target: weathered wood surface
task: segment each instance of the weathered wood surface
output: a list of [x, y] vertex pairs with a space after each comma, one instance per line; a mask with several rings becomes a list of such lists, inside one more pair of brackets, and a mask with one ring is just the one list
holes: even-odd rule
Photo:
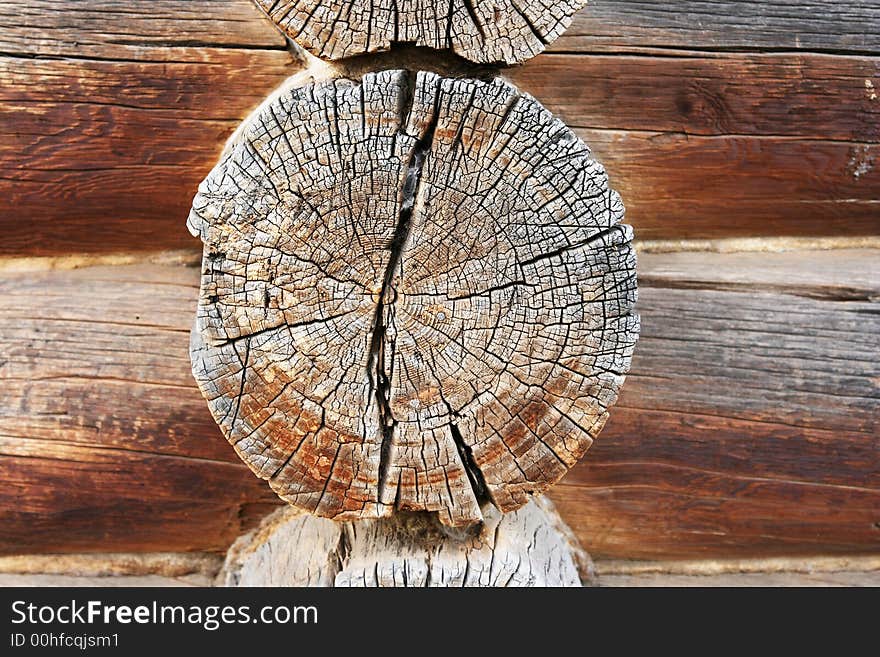
[[591, 0], [586, 9], [578, 14], [562, 37], [550, 46], [551, 50], [576, 52], [610, 50], [614, 51], [660, 49], [667, 53], [670, 49], [719, 51], [740, 50], [776, 50], [876, 54], [880, 48], [880, 7], [876, 2], [860, 0], [774, 0], [770, 2], [757, 2], [749, 0], [678, 0], [671, 2], [660, 0]]
[[265, 519], [259, 528], [237, 540], [229, 550], [225, 564], [217, 579], [218, 585], [239, 587], [260, 586], [381, 587], [579, 587], [592, 579], [592, 563], [548, 500], [538, 496], [522, 508], [505, 515], [492, 508], [486, 508], [486, 521], [479, 533], [469, 534], [449, 530], [424, 514], [397, 515], [389, 519], [365, 520], [342, 523], [314, 517], [292, 508], [280, 509]]
[[[834, 251], [803, 254], [693, 254], [645, 256], [639, 308], [645, 322], [639, 351], [618, 408], [606, 429], [615, 439], [598, 442], [590, 461], [573, 469], [555, 498], [562, 514], [578, 533], [595, 537], [585, 545], [596, 554], [630, 553], [649, 559], [662, 553], [644, 537], [657, 536], [669, 557], [737, 551], [746, 536], [778, 554], [838, 552], [860, 542], [868, 553], [880, 547], [880, 364], [875, 356], [880, 348], [880, 262], [877, 252]], [[625, 516], [642, 520], [624, 525], [618, 519]]]
[[[880, 586], [880, 558], [869, 556], [683, 561], [639, 561], [601, 560], [593, 563], [586, 554], [575, 549], [582, 581], [586, 584], [603, 587], [664, 586]], [[195, 586], [226, 585], [226, 576], [216, 577], [224, 561], [220, 555], [167, 553], [98, 554], [83, 555], [30, 555], [19, 557], [0, 557], [0, 586]], [[310, 555], [299, 554], [299, 565], [292, 561], [284, 562], [279, 557], [293, 556], [291, 549], [275, 554], [266, 563], [272, 570], [259, 566], [262, 555], [257, 552], [269, 542], [263, 539], [254, 551], [239, 550], [246, 541], [237, 541], [229, 556], [229, 564], [235, 571], [239, 586], [245, 576], [256, 574], [264, 579], [280, 579], [283, 572], [287, 581], [292, 581], [291, 573], [307, 581], [309, 574], [301, 572]], [[315, 559], [315, 566], [325, 572], [339, 567]], [[335, 553], [334, 545], [329, 544], [324, 555]], [[260, 526], [268, 529], [274, 525], [267, 519]], [[239, 566], [244, 559], [250, 568], [246, 571]], [[558, 529], [566, 536], [565, 524], [559, 524]], [[260, 536], [251, 534], [251, 541]]]
[[[866, 235], [880, 232], [876, 209], [880, 192], [877, 41], [880, 8], [865, 2], [810, 3], [694, 2], [593, 1], [551, 50], [508, 75], [573, 127], [587, 141], [627, 200], [628, 218], [642, 240], [773, 235]], [[232, 130], [269, 92], [299, 68], [276, 29], [249, 0], [179, 2], [135, 0], [120, 10], [118, 2], [0, 1], [0, 194], [7, 202], [0, 223], [4, 235], [0, 254], [95, 253], [179, 248], [195, 244], [180, 226], [198, 182], [209, 172]]]
[[188, 334], [198, 287], [197, 270], [180, 267], [133, 266], [10, 275], [0, 277], [0, 336], [0, 477], [4, 482], [0, 496], [0, 549], [4, 553], [114, 550], [136, 545], [138, 550], [215, 550], [223, 548], [275, 503], [276, 497], [257, 482], [221, 440], [189, 373]]
[[[610, 422], [588, 458], [550, 492], [560, 512], [593, 556], [661, 558], [873, 552], [880, 548], [880, 445], [878, 439], [880, 351], [880, 252], [852, 250], [771, 254], [644, 254], [640, 256], [642, 336], [632, 369]], [[158, 264], [4, 275], [0, 292], [0, 433], [3, 437], [0, 457], [0, 550], [4, 553], [104, 550], [222, 550], [256, 516], [278, 501], [237, 459], [213, 422], [190, 374], [186, 340], [199, 283], [199, 269]]]
[[470, 61], [489, 64], [510, 64], [522, 62], [537, 55], [562, 34], [576, 12], [586, 4], [586, 0], [496, 0], [492, 3], [469, 0], [451, 0], [444, 2], [417, 0], [373, 0], [368, 4], [354, 0], [255, 0], [288, 37], [318, 57], [333, 60], [390, 49], [394, 44], [409, 43], [441, 50], [450, 50]]
[[[225, 139], [274, 86], [300, 68], [286, 50], [284, 41], [249, 0], [177, 2], [166, 0], [120, 3], [108, 1], [66, 2], [39, 0], [30, 3], [0, 1], [0, 194], [7, 202], [0, 224], [10, 241], [0, 252], [22, 254], [137, 251], [191, 247], [194, 242], [180, 226], [198, 184], [216, 160]], [[15, 229], [24, 223], [33, 226], [31, 232]]]
[[880, 169], [874, 168], [880, 153], [880, 104], [874, 88], [880, 88], [880, 59], [873, 57], [731, 54], [720, 58], [690, 54], [679, 57], [548, 55], [510, 73], [511, 80], [542, 101], [589, 143], [627, 201], [628, 216], [641, 239], [771, 235], [830, 235], [877, 234], [880, 229], [877, 208]]
[[288, 90], [252, 119], [240, 139], [199, 187], [188, 226], [205, 243], [202, 284], [192, 348], [194, 374], [221, 429], [242, 459], [287, 502], [320, 516], [345, 520], [387, 516], [396, 510], [437, 512], [447, 525], [481, 522], [484, 503], [511, 512], [559, 480], [582, 456], [602, 428], [629, 367], [638, 327], [632, 230], [622, 222], [624, 207], [584, 143], [533, 99], [507, 83], [444, 78], [429, 73], [387, 72], [366, 75], [360, 83], [335, 79]]
[[598, 579], [598, 585], [604, 587], [718, 587], [722, 588], [737, 587], [868, 587], [874, 588], [880, 586], [880, 571], [843, 571], [810, 573], [796, 572], [762, 573], [737, 573], [714, 575], [688, 575], [661, 573], [633, 575], [606, 575]]
[[[854, 571], [810, 572], [776, 572], [768, 573], [756, 572], [713, 575], [686, 575], [670, 573], [655, 573], [631, 575], [598, 575], [594, 581], [594, 586], [605, 587], [830, 587], [880, 587], [880, 571]], [[28, 574], [0, 574], [0, 587], [106, 587], [110, 586], [131, 587], [158, 587], [203, 586], [210, 585], [210, 579], [197, 575], [174, 577], [155, 575], [132, 576], [120, 575], [108, 577]]]

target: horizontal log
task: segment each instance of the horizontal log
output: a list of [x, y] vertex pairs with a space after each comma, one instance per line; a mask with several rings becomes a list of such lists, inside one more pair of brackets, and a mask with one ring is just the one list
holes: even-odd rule
[[509, 74], [514, 83], [537, 97], [578, 132], [605, 166], [628, 206], [628, 217], [640, 239], [743, 237], [753, 235], [865, 235], [878, 233], [877, 201], [880, 173], [873, 167], [880, 150], [880, 103], [866, 82], [879, 77], [880, 59], [815, 55], [730, 55], [722, 57], [676, 57], [552, 55], [542, 56]]
[[[687, 2], [699, 22], [681, 20], [680, 4], [596, 1], [577, 17], [570, 34], [586, 34], [584, 25], [606, 25], [610, 35], [633, 23], [633, 33], [599, 55], [545, 54], [509, 75], [575, 128], [608, 169], [612, 185], [621, 191], [640, 239], [673, 239], [787, 235], [834, 236], [878, 234], [877, 199], [880, 194], [879, 66], [875, 48], [860, 55], [659, 52], [619, 55], [632, 50], [626, 38], [659, 47], [702, 43], [662, 26], [700, 24], [721, 50], [737, 45], [722, 41], [736, 17], [760, 11], [767, 39], [747, 47], [778, 49], [789, 36], [779, 26], [791, 23], [801, 39], [843, 39], [854, 26], [869, 40], [878, 38], [865, 28], [880, 10], [847, 1], [812, 12], [785, 8], [779, 16], [763, 4], [740, 2]], [[26, 4], [0, 0], [0, 193], [14, 211], [0, 215], [0, 255], [121, 252], [185, 248], [195, 244], [182, 225], [199, 182], [213, 166], [225, 140], [243, 118], [280, 82], [300, 69], [281, 36], [250, 1], [180, 3], [170, 0], [130, 2], [124, 10], [106, 0], [75, 3], [43, 0]], [[592, 51], [602, 39], [585, 37], [564, 51]]]
[[751, 136], [703, 137], [677, 133], [614, 131], [583, 129], [574, 131], [591, 146], [596, 158], [606, 167], [611, 182], [621, 194], [627, 209], [627, 221], [635, 227], [637, 239], [648, 240], [772, 236], [836, 236], [876, 235], [880, 230], [877, 208], [880, 189], [880, 169], [873, 166], [880, 153], [880, 144], [865, 145], [806, 138], [756, 138]]
[[880, 47], [880, 32], [875, 28], [880, 22], [880, 5], [860, 0], [775, 0], [771, 2], [756, 2], [749, 0], [678, 0], [671, 2], [660, 0], [591, 0], [586, 8], [576, 15], [571, 26], [549, 49], [559, 51], [585, 51], [659, 48], [667, 51], [672, 48], [699, 50], [761, 49], [876, 53]]
[[[630, 375], [607, 426], [587, 456], [550, 494], [591, 554], [623, 558], [663, 558], [869, 552], [880, 548], [880, 431], [880, 368], [875, 357], [880, 347], [880, 252], [853, 250], [775, 254], [643, 254], [640, 261], [642, 333]], [[0, 552], [219, 550], [276, 501], [268, 489], [240, 464], [212, 421], [189, 373], [187, 332], [194, 314], [199, 273], [196, 268], [166, 265], [134, 265], [6, 274], [0, 283], [0, 460], [0, 474], [8, 484], [0, 490]]]
[[98, 61], [0, 58], [0, 176], [0, 192], [16, 210], [0, 218], [0, 226], [8, 237], [0, 252], [39, 255], [71, 252], [118, 252], [191, 247], [196, 243], [184, 226], [194, 191], [216, 161], [227, 137], [270, 90], [299, 68], [285, 51], [227, 48], [162, 48], [159, 61]]
[[[681, 47], [690, 50], [750, 50], [761, 49], [876, 53], [880, 46], [880, 33], [871, 27], [880, 23], [880, 6], [860, 0], [837, 0], [832, 5], [822, 0], [777, 0], [767, 3], [744, 0], [679, 0], [673, 3], [660, 0], [592, 0], [574, 18], [572, 24], [547, 50], [561, 52]], [[9, 0], [1, 0], [0, 5], [0, 51], [59, 56], [99, 57], [123, 47], [135, 58], [145, 57], [144, 47], [178, 44], [238, 45], [279, 47], [284, 42], [279, 32], [266, 28], [268, 23], [255, 9], [251, 0], [226, 0], [222, 3], [211, 0], [136, 0], [121, 7], [117, 1], [105, 0], [72, 3], [61, 0], [32, 0], [25, 5]]]
[[198, 286], [196, 270], [179, 267], [140, 267], [134, 266], [11, 276], [0, 281], [3, 346], [0, 352], [0, 475], [6, 483], [0, 496], [0, 552], [106, 551], [133, 545], [137, 550], [164, 550], [168, 545], [183, 550], [221, 550], [277, 501], [217, 437], [217, 429], [189, 375], [188, 336]]
[[155, 60], [163, 55], [161, 48], [178, 47], [271, 49], [281, 50], [285, 49], [285, 40], [260, 13], [251, 0], [186, 0], [137, 0], [123, 4], [113, 0], [91, 0], [71, 3], [64, 0], [32, 0], [25, 4], [11, 0], [1, 0], [0, 5], [0, 52], [27, 56], [102, 59]]
[[728, 137], [733, 136], [808, 138], [859, 143], [880, 142], [880, 101], [872, 98], [873, 90], [864, 83], [873, 80], [880, 86], [880, 58], [810, 54], [754, 54], [698, 55], [690, 52], [676, 57], [638, 56], [614, 54], [576, 55], [548, 53], [506, 73], [518, 87], [536, 96], [573, 128], [627, 131], [649, 131], [700, 136]]

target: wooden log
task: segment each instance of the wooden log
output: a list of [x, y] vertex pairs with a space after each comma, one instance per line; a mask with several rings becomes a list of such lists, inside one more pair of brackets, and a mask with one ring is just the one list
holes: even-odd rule
[[562, 34], [576, 12], [586, 4], [586, 0], [497, 0], [491, 4], [469, 0], [451, 0], [447, 3], [416, 0], [372, 0], [369, 5], [351, 0], [255, 0], [286, 35], [318, 57], [333, 60], [390, 49], [394, 44], [409, 43], [441, 50], [450, 50], [471, 61], [488, 64], [511, 64], [521, 62], [538, 54]]
[[450, 526], [480, 522], [484, 502], [510, 512], [560, 479], [584, 453], [603, 426], [628, 368], [638, 329], [631, 228], [622, 224], [623, 206], [585, 145], [530, 97], [506, 83], [441, 78], [433, 74], [391, 71], [365, 75], [360, 83], [335, 79], [288, 90], [259, 112], [200, 187], [188, 225], [205, 243], [200, 301], [192, 340], [193, 372], [220, 427], [241, 458], [285, 500], [318, 515], [343, 520], [386, 516], [396, 510], [437, 512]]
[[399, 514], [391, 518], [340, 523], [314, 517], [292, 508], [280, 509], [267, 518], [258, 528], [236, 541], [227, 554], [226, 562], [217, 579], [218, 584], [225, 586], [414, 587], [580, 587], [582, 578], [587, 583], [592, 583], [593, 565], [547, 499], [538, 497], [522, 508], [504, 516], [492, 508], [486, 509], [486, 521], [478, 534], [469, 535], [453, 532], [425, 514]]
[[692, 137], [819, 138], [829, 141], [868, 144], [880, 142], [880, 103], [874, 96], [880, 64], [875, 57], [791, 54], [731, 53], [721, 56], [709, 53], [688, 53], [675, 57], [614, 54], [548, 54], [503, 73], [516, 85], [537, 97], [571, 127], [587, 130], [645, 131]]
[[[877, 419], [880, 415], [877, 302], [880, 297], [880, 252], [845, 250], [783, 253], [689, 253], [640, 255], [642, 339], [616, 411], [586, 462], [577, 466], [550, 492], [562, 515], [593, 556], [652, 559], [870, 553], [879, 546], [880, 470]], [[3, 274], [0, 284], [0, 477], [0, 553], [37, 552], [222, 550], [278, 500], [240, 463], [216, 427], [190, 375], [186, 339], [201, 277], [198, 267], [148, 264]]]
[[[847, 552], [857, 542], [869, 553], [880, 547], [880, 442], [879, 364], [873, 356], [880, 346], [877, 302], [880, 297], [880, 260], [875, 252], [831, 252], [796, 254], [705, 254], [648, 256], [639, 305], [646, 322], [637, 359], [608, 431], [615, 438], [599, 442], [591, 461], [573, 469], [555, 498], [563, 515], [579, 535], [602, 535], [586, 544], [593, 554], [628, 553], [630, 557], [657, 558], [735, 552], [744, 542], [763, 545], [771, 554]], [[642, 521], [620, 524], [619, 517], [629, 515]], [[688, 516], [687, 528], [674, 518]]]
[[258, 485], [221, 440], [190, 375], [187, 344], [192, 304], [199, 288], [196, 268], [135, 266], [5, 275], [0, 280], [3, 343], [0, 356], [0, 475], [5, 483], [1, 494], [0, 551], [7, 553], [70, 551], [110, 551], [135, 546], [137, 550], [221, 550], [272, 508], [276, 498]]
[[733, 50], [773, 50], [875, 54], [880, 48], [880, 32], [869, 27], [880, 25], [880, 5], [862, 0], [836, 0], [833, 4], [818, 0], [776, 0], [772, 2], [753, 2], [749, 0], [678, 0], [674, 3], [649, 0], [591, 0], [586, 10], [579, 13], [566, 33], [551, 46], [551, 50], [585, 52], [601, 50], [615, 51], [660, 49], [667, 53], [673, 49], [723, 52]]
[[[566, 121], [592, 148], [627, 201], [628, 219], [641, 239], [696, 239], [751, 236], [855, 236], [879, 234], [875, 200], [880, 196], [878, 64], [872, 49], [847, 51], [878, 11], [860, 2], [835, 3], [842, 10], [775, 13], [760, 3], [704, 3], [697, 15], [703, 27], [696, 36], [681, 19], [677, 5], [597, 1], [577, 17], [575, 26], [597, 14], [608, 32], [567, 44], [566, 53], [545, 54], [510, 72], [511, 78]], [[281, 36], [250, 0], [209, 1], [133, 0], [123, 12], [113, 2], [44, 0], [23, 3], [0, 0], [0, 196], [16, 211], [0, 215], [0, 255], [44, 255], [185, 249], [198, 244], [180, 226], [199, 181], [210, 171], [231, 132], [270, 91], [300, 68]], [[762, 21], [740, 23], [738, 40], [726, 41], [731, 20], [757, 10]], [[771, 38], [801, 40], [800, 53], [777, 53]], [[818, 38], [840, 56], [808, 52]], [[631, 26], [631, 35], [603, 47], [610, 34], [622, 34]], [[689, 41], [711, 53], [683, 50]], [[761, 37], [760, 24], [776, 25]], [[784, 34], [784, 26], [793, 20], [796, 28]], [[751, 52], [720, 52], [737, 46]], [[583, 55], [601, 46], [602, 55]]]

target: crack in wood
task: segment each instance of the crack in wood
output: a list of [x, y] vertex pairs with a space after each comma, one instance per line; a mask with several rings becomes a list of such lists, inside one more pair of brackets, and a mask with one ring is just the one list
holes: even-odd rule
[[352, 0], [255, 0], [281, 31], [321, 59], [340, 60], [367, 53], [388, 50], [393, 44], [405, 42], [438, 50], [452, 51], [472, 62], [497, 66], [520, 63], [535, 56], [560, 36], [568, 26], [576, 12], [586, 4], [586, 0], [499, 0], [481, 13], [475, 0], [442, 0], [432, 3], [400, 3], [396, 0], [371, 0], [368, 4]]
[[[199, 189], [189, 226], [206, 244], [198, 340], [193, 340], [194, 373], [226, 435], [247, 464], [287, 502], [321, 516], [342, 519], [385, 516], [397, 510], [437, 513], [446, 525], [464, 527], [481, 522], [488, 503], [503, 511], [514, 510], [562, 477], [591, 444], [627, 372], [638, 328], [631, 228], [621, 224], [624, 206], [584, 144], [530, 97], [500, 79], [488, 82], [397, 70], [364, 75], [362, 82], [333, 78], [286, 91], [264, 109]], [[242, 385], [236, 341], [255, 337]], [[310, 115], [322, 128], [299, 131]]]
[[464, 468], [477, 501], [481, 506], [488, 501], [497, 506], [491, 496], [491, 492], [487, 486], [482, 472], [474, 457], [473, 450], [465, 441], [457, 425], [451, 422], [449, 428], [454, 442], [457, 448]]
[[[394, 327], [394, 304], [398, 298], [394, 278], [403, 276], [403, 255], [409, 236], [424, 166], [432, 146], [438, 118], [437, 107], [424, 133], [416, 143], [411, 152], [400, 194], [398, 219], [390, 246], [390, 253], [376, 307], [369, 350], [367, 370], [371, 388], [374, 392], [378, 408], [380, 425], [383, 435], [378, 473], [378, 501], [383, 503], [396, 422], [391, 407], [392, 383], [395, 358], [395, 340], [387, 332]], [[402, 130], [406, 129], [413, 107], [416, 82], [415, 76], [408, 72], [406, 76], [400, 117]]]

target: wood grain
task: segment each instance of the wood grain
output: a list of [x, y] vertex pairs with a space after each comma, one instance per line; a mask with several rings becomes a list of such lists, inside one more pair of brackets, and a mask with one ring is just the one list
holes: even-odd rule
[[266, 518], [256, 530], [238, 539], [230, 549], [216, 583], [221, 586], [244, 587], [258, 586], [363, 588], [386, 587], [580, 587], [592, 583], [592, 564], [547, 498], [537, 498], [518, 510], [503, 515], [492, 509], [487, 509], [486, 523], [479, 534], [466, 534], [440, 525], [434, 517], [398, 515], [383, 519], [337, 522], [315, 517], [290, 507], [280, 509]]
[[509, 73], [512, 80], [555, 112], [589, 144], [619, 186], [639, 239], [696, 238], [766, 235], [866, 235], [878, 232], [877, 201], [880, 173], [874, 166], [880, 151], [880, 104], [865, 81], [880, 81], [880, 59], [815, 55], [749, 55], [661, 57], [547, 55]]
[[0, 475], [6, 483], [0, 495], [0, 551], [7, 553], [70, 551], [110, 551], [136, 545], [138, 550], [163, 550], [173, 545], [182, 550], [221, 550], [275, 502], [274, 494], [264, 489], [216, 436], [217, 429], [189, 375], [188, 328], [199, 279], [196, 269], [138, 266], [18, 275], [0, 279], [3, 344], [0, 359]]
[[[877, 201], [880, 191], [878, 111], [877, 7], [863, 3], [761, 3], [728, 1], [674, 3], [597, 0], [579, 14], [553, 54], [547, 53], [510, 73], [514, 80], [574, 126], [606, 167], [627, 202], [629, 220], [642, 240], [792, 235], [833, 236], [878, 234]], [[225, 140], [242, 119], [277, 85], [300, 69], [280, 34], [249, 0], [179, 2], [135, 0], [122, 9], [108, 0], [81, 2], [0, 0], [0, 193], [7, 202], [0, 223], [4, 236], [0, 255], [122, 252], [180, 248], [195, 244], [182, 226], [198, 183], [213, 166]]]
[[654, 558], [747, 553], [759, 545], [767, 554], [848, 552], [859, 544], [866, 553], [880, 548], [880, 367], [874, 355], [880, 347], [880, 261], [876, 252], [841, 251], [792, 254], [692, 254], [643, 256], [639, 310], [643, 317], [643, 336], [617, 410], [590, 457], [572, 471], [554, 496], [564, 516], [580, 536], [588, 536], [591, 554]]
[[519, 87], [540, 99], [572, 128], [626, 131], [651, 131], [698, 137], [815, 138], [859, 144], [880, 142], [880, 100], [872, 98], [872, 92], [864, 82], [880, 78], [880, 58], [810, 54], [716, 54], [682, 53], [674, 57], [613, 54], [574, 55], [550, 53], [504, 73]]
[[321, 517], [345, 520], [384, 517], [399, 511], [436, 511], [443, 523], [459, 526], [481, 523], [487, 502], [504, 513], [515, 510], [559, 480], [589, 447], [604, 425], [627, 371], [638, 332], [632, 228], [622, 223], [623, 207], [601, 166], [571, 131], [533, 100], [505, 81], [480, 82], [398, 70], [366, 74], [360, 82], [333, 78], [285, 91], [255, 116], [199, 188], [189, 220], [190, 230], [204, 241], [203, 278], [192, 341], [193, 373], [221, 429], [240, 457], [286, 501]]
[[[875, 357], [879, 347], [880, 252], [832, 251], [777, 254], [645, 254], [640, 257], [642, 338], [617, 410], [588, 456], [552, 492], [560, 512], [592, 554], [624, 558], [739, 557], [794, 554], [867, 553], [880, 548], [880, 431], [880, 368]], [[198, 269], [163, 265], [136, 265], [7, 275], [0, 291], [0, 377], [4, 384], [0, 390], [0, 469], [7, 484], [0, 492], [0, 552], [116, 551], [223, 549], [240, 529], [276, 499], [237, 459], [220, 434], [189, 375], [186, 338], [199, 279]]]
[[114, 0], [93, 0], [70, 2], [63, 0], [30, 0], [26, 3], [10, 0], [1, 0], [0, 5], [0, 51], [11, 56], [76, 59], [168, 62], [170, 53], [190, 62], [219, 49], [285, 50], [285, 40], [260, 13], [251, 0], [186, 0], [136, 0], [122, 4]]
[[208, 50], [185, 49], [178, 54], [163, 50], [165, 58], [181, 57], [181, 61], [130, 61], [18, 59], [0, 59], [0, 125], [9, 128], [0, 130], [0, 193], [16, 211], [3, 213], [0, 224], [11, 236], [2, 253], [35, 254], [129, 251], [191, 247], [194, 242], [183, 225], [199, 180], [212, 168], [223, 144], [245, 115], [262, 101], [263, 95], [297, 69], [286, 52], [230, 49]]
[[590, 0], [588, 6], [574, 18], [572, 25], [549, 49], [557, 51], [584, 52], [603, 50], [615, 51], [657, 49], [667, 52], [672, 49], [716, 51], [745, 50], [796, 50], [820, 52], [876, 54], [880, 48], [880, 5], [862, 0], [836, 0], [832, 3], [821, 0], [774, 0], [770, 3], [741, 0]]
[[586, 4], [586, 0], [496, 0], [492, 3], [457, 0], [446, 2], [423, 2], [419, 0], [372, 0], [368, 4], [354, 0], [255, 0], [285, 34], [317, 57], [333, 60], [391, 49], [395, 44], [410, 43], [439, 50], [450, 50], [473, 62], [493, 64], [511, 64], [524, 61], [540, 53], [568, 27], [574, 14]]

